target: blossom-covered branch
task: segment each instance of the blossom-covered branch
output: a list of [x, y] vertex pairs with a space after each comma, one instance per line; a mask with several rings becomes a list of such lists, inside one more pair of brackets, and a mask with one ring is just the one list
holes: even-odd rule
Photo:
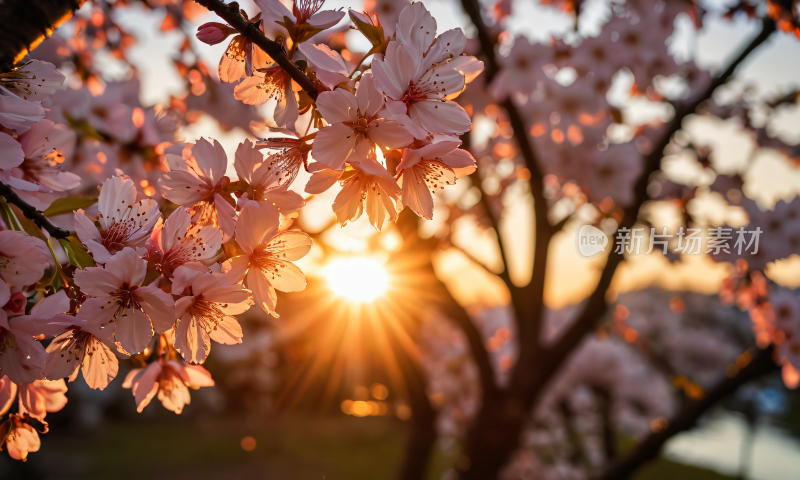
[[250, 22], [242, 16], [238, 2], [226, 4], [221, 0], [194, 0], [199, 4], [216, 13], [241, 34], [264, 51], [313, 99], [317, 99], [318, 89], [314, 84], [286, 55], [283, 45], [265, 37], [256, 24]]
[[752, 361], [731, 378], [726, 378], [710, 389], [699, 399], [687, 398], [680, 410], [672, 418], [668, 420], [666, 426], [659, 425], [660, 430], [650, 435], [636, 444], [630, 452], [612, 462], [599, 473], [591, 477], [591, 480], [615, 480], [628, 478], [636, 469], [646, 462], [656, 457], [664, 443], [678, 433], [691, 429], [701, 416], [723, 399], [733, 393], [740, 387], [748, 382], [778, 371], [779, 367], [774, 360], [774, 350], [771, 346], [763, 350], [753, 347]]
[[[702, 103], [710, 99], [715, 90], [730, 79], [738, 65], [743, 61], [757, 48], [766, 41], [775, 30], [775, 22], [768, 18], [762, 20], [762, 30], [742, 51], [718, 77], [714, 78], [708, 87], [697, 97], [684, 104], [676, 106], [675, 117], [659, 131], [660, 139], [646, 159], [646, 167], [634, 188], [636, 200], [626, 211], [620, 227], [631, 228], [637, 220], [640, 208], [648, 199], [647, 189], [651, 174], [660, 168], [665, 149], [675, 133], [681, 128], [683, 120], [686, 116], [693, 114]], [[605, 297], [617, 268], [623, 259], [621, 255], [609, 255], [608, 260], [603, 270], [597, 287], [588, 300], [580, 315], [572, 326], [547, 353], [550, 364], [559, 366], [566, 357], [594, 326], [607, 309]], [[547, 371], [546, 378], [550, 375], [552, 371]]]

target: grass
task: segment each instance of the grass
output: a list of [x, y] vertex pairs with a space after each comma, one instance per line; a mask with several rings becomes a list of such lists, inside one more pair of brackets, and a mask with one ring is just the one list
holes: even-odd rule
[[[86, 434], [65, 425], [42, 437], [42, 451], [31, 454], [26, 464], [9, 461], [4, 453], [0, 459], [0, 478], [40, 479], [53, 480], [79, 478], [83, 480], [103, 479], [204, 480], [208, 479], [319, 480], [386, 480], [394, 478], [403, 452], [405, 424], [394, 418], [357, 418], [337, 415], [320, 417], [286, 416], [275, 418], [221, 418], [213, 416], [145, 418], [107, 423], [103, 428]], [[659, 458], [636, 473], [635, 480], [724, 480], [733, 478]], [[452, 462], [451, 456], [437, 450], [428, 480], [438, 480]], [[241, 448], [241, 439], [251, 435], [256, 441], [256, 447], [251, 453]]]

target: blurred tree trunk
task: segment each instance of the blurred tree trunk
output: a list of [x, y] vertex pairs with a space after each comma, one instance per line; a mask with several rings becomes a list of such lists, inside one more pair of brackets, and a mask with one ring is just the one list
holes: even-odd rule
[[79, 9], [85, 0], [0, 0], [0, 55], [0, 71], [6, 71], [53, 33], [55, 28], [70, 18], [75, 10]]
[[421, 480], [426, 478], [432, 451], [437, 438], [437, 433], [435, 428], [436, 412], [431, 404], [426, 391], [426, 383], [422, 369], [418, 360], [410, 355], [403, 346], [393, 338], [392, 345], [399, 364], [404, 373], [404, 377], [407, 387], [412, 415], [409, 422], [409, 429], [404, 456], [397, 479], [402, 480]]

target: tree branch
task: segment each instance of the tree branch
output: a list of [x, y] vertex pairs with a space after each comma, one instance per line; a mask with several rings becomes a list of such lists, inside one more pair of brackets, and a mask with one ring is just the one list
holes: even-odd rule
[[[635, 200], [625, 211], [620, 227], [632, 228], [638, 216], [639, 209], [648, 200], [647, 189], [651, 174], [660, 169], [664, 150], [670, 142], [672, 135], [680, 129], [684, 118], [694, 113], [700, 104], [711, 98], [715, 90], [729, 80], [740, 63], [775, 31], [775, 22], [767, 18], [762, 20], [762, 30], [738, 56], [720, 76], [716, 77], [702, 94], [692, 101], [676, 106], [675, 116], [665, 127], [664, 133], [649, 155], [645, 159], [645, 169], [634, 188]], [[549, 367], [543, 381], [547, 380], [558, 368], [571, 351], [577, 346], [586, 334], [593, 329], [598, 319], [603, 316], [607, 308], [605, 297], [617, 267], [623, 259], [623, 255], [610, 253], [599, 282], [578, 318], [557, 342], [546, 353]]]
[[68, 20], [75, 10], [79, 9], [85, 0], [3, 0], [0, 4], [0, 19], [2, 19], [2, 28], [0, 28], [0, 71], [7, 71], [17, 63], [47, 37], [51, 35], [56, 27]]
[[484, 397], [489, 396], [494, 396], [497, 391], [497, 386], [495, 382], [495, 375], [488, 352], [486, 348], [483, 336], [465, 310], [451, 295], [444, 284], [441, 284], [441, 291], [442, 307], [445, 314], [456, 322], [464, 333], [467, 339], [473, 359], [478, 369], [482, 389]]
[[288, 58], [282, 45], [264, 36], [259, 30], [255, 24], [248, 21], [241, 15], [239, 5], [236, 1], [226, 5], [222, 0], [195, 0], [195, 2], [216, 13], [242, 35], [260, 48], [279, 64], [284, 71], [313, 99], [317, 99], [318, 93], [317, 88], [309, 78]]
[[[506, 112], [521, 154], [531, 175], [529, 183], [534, 200], [535, 239], [533, 256], [534, 262], [531, 282], [523, 288], [515, 288], [510, 284], [520, 342], [520, 360], [517, 365], [528, 365], [539, 349], [539, 333], [544, 304], [543, 299], [547, 257], [548, 250], [553, 231], [547, 216], [547, 202], [544, 196], [544, 176], [540, 168], [536, 153], [530, 139], [525, 121], [511, 98], [507, 98], [501, 104]], [[499, 66], [495, 52], [496, 36], [491, 34], [482, 17], [479, 0], [461, 0], [462, 6], [469, 16], [476, 29], [484, 55], [486, 83], [490, 83], [499, 71]], [[520, 369], [515, 367], [512, 379], [521, 374]], [[498, 240], [502, 245], [501, 232], [497, 230]]]
[[639, 467], [656, 456], [665, 442], [676, 434], [689, 429], [695, 425], [699, 417], [721, 400], [734, 392], [745, 383], [778, 370], [778, 366], [773, 360], [773, 347], [757, 351], [751, 363], [745, 367], [733, 378], [727, 378], [709, 390], [701, 400], [695, 400], [687, 399], [679, 412], [669, 422], [667, 428], [660, 432], [652, 434], [639, 443], [627, 454], [610, 464], [599, 474], [593, 477], [592, 480], [619, 480], [627, 478]]
[[70, 232], [52, 224], [43, 213], [23, 200], [12, 190], [10, 186], [0, 182], [0, 194], [5, 198], [7, 202], [16, 206], [21, 210], [25, 217], [33, 221], [38, 226], [45, 229], [49, 233], [51, 237], [58, 239], [66, 238], [70, 236]]

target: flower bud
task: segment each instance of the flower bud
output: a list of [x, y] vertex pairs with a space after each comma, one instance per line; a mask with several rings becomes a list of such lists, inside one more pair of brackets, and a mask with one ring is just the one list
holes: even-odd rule
[[207, 44], [212, 45], [218, 44], [227, 38], [230, 34], [235, 32], [235, 30], [227, 25], [214, 22], [209, 22], [198, 27], [198, 32], [196, 35], [199, 40]]

